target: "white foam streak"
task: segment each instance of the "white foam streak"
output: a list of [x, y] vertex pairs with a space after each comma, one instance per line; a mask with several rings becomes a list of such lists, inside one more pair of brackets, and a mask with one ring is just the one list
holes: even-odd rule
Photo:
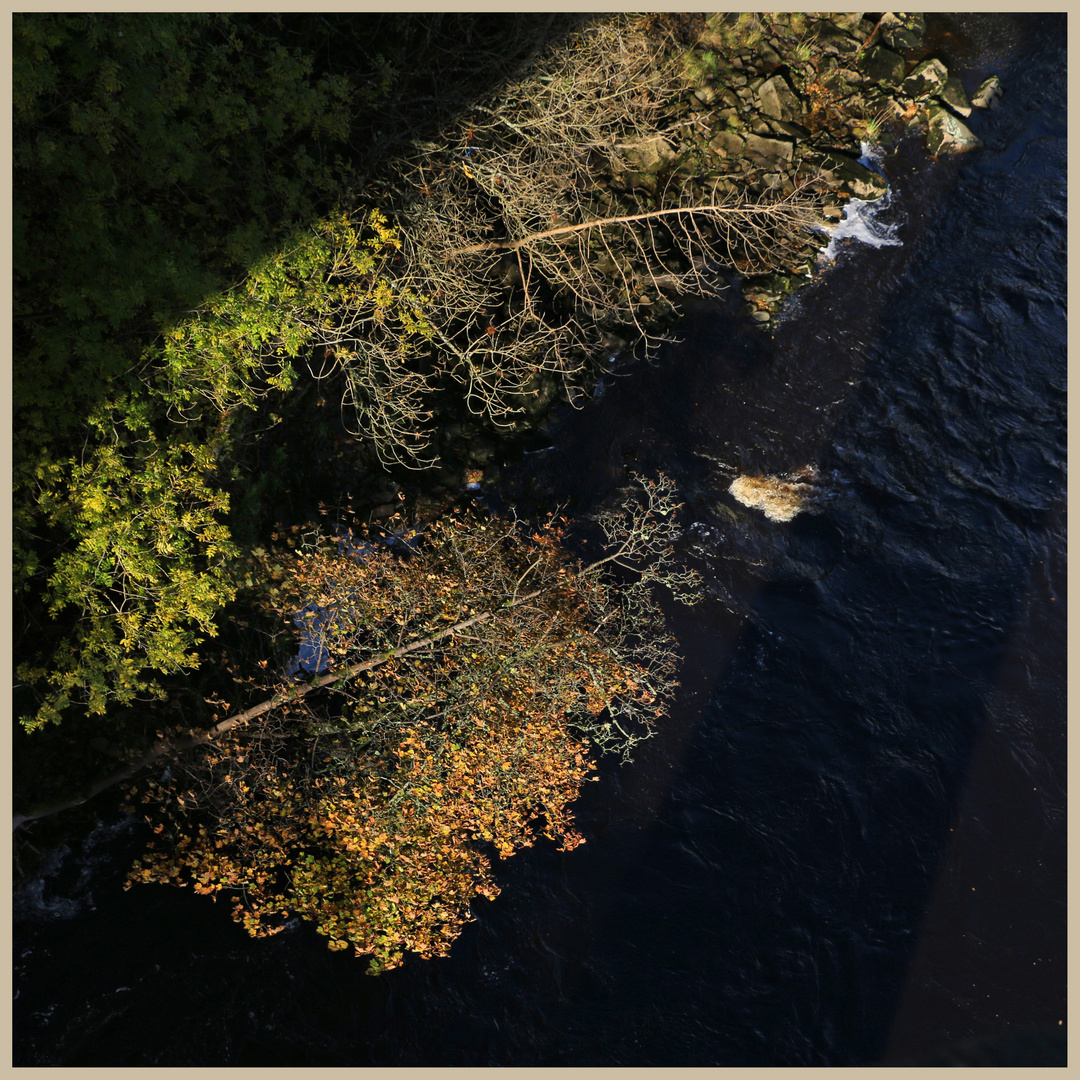
[[[882, 198], [870, 202], [852, 198], [844, 207], [844, 218], [834, 226], [825, 230], [830, 238], [828, 246], [819, 253], [819, 263], [828, 263], [834, 261], [842, 248], [853, 240], [877, 248], [888, 246], [901, 246], [902, 242], [896, 235], [900, 223], [881, 221], [883, 214], [892, 204], [893, 195], [891, 187]], [[882, 153], [880, 149], [867, 143], [862, 143], [860, 163], [877, 172], [881, 172]]]

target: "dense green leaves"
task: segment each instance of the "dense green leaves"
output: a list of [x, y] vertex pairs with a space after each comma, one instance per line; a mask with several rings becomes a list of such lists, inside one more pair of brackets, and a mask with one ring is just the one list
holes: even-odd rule
[[208, 447], [188, 444], [160, 444], [147, 435], [136, 463], [125, 457], [117, 446], [103, 446], [87, 456], [50, 467], [40, 478], [39, 508], [48, 524], [69, 534], [75, 542], [57, 557], [48, 581], [49, 615], [55, 619], [73, 607], [79, 618], [51, 655], [40, 655], [19, 665], [18, 678], [42, 686], [39, 708], [23, 722], [32, 729], [58, 719], [69, 704], [76, 703], [99, 715], [111, 700], [129, 704], [137, 695], [158, 690], [151, 672], [170, 673], [195, 663], [200, 635], [214, 634], [213, 618], [223, 603], [236, 594], [228, 573], [228, 559], [236, 554], [220, 517], [228, 508], [228, 498], [203, 480], [211, 465]]
[[[232, 552], [224, 522], [229, 503], [213, 478], [228, 422], [221, 412], [252, 387], [286, 389], [293, 378], [288, 362], [306, 343], [294, 306], [271, 318], [291, 283], [326, 279], [325, 251], [280, 246], [281, 239], [342, 197], [346, 170], [339, 157], [350, 131], [354, 92], [344, 75], [315, 72], [311, 55], [284, 45], [265, 18], [211, 14], [83, 14], [21, 13], [13, 16], [14, 342], [14, 577], [27, 633], [19, 650], [21, 678], [36, 700], [30, 725], [57, 719], [71, 705], [99, 712], [156, 688], [151, 672], [172, 672], [194, 663], [199, 638], [212, 632], [214, 614], [233, 593], [225, 569]], [[188, 345], [200, 362], [177, 367], [162, 355], [162, 331], [190, 339], [207, 325], [219, 340]], [[221, 312], [208, 297], [230, 297], [250, 265], [258, 267], [245, 312]], [[209, 407], [192, 411], [192, 397]]]

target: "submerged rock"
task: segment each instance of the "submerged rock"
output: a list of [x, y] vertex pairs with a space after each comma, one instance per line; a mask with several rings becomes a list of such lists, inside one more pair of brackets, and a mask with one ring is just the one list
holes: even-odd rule
[[931, 105], [929, 109], [929, 118], [927, 140], [927, 149], [930, 154], [935, 155], [964, 153], [982, 147], [984, 143], [968, 129], [965, 124], [944, 107], [939, 105]]
[[961, 83], [957, 77], [950, 75], [938, 96], [941, 101], [961, 116], [966, 117], [972, 113], [972, 105], [969, 101]]

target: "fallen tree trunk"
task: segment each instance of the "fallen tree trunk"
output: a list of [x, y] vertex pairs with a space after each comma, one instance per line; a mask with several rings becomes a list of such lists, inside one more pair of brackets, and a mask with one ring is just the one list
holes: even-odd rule
[[[71, 797], [14, 815], [13, 831], [28, 823], [79, 806], [131, 777], [155, 762], [209, 742], [275, 708], [303, 698], [315, 690], [344, 683], [383, 664], [411, 654], [517, 608], [537, 598], [550, 588], [549, 584], [518, 597], [515, 584], [512, 597], [497, 607], [474, 615], [436, 633], [411, 640], [397, 648], [364, 661], [356, 662], [303, 684], [291, 686], [205, 730], [174, 738], [162, 737], [144, 753]], [[643, 581], [663, 581], [676, 588], [684, 575], [658, 576], [656, 570], [666, 564], [671, 512], [675, 506], [671, 498], [671, 483], [662, 477], [658, 483], [640, 479], [644, 496], [644, 504], [629, 495], [618, 513], [612, 513], [600, 521], [612, 550], [576, 572], [581, 579], [611, 562], [640, 574]]]
[[287, 688], [262, 702], [228, 718], [208, 729], [175, 739], [163, 738], [157, 741], [140, 757], [123, 765], [76, 795], [23, 814], [14, 814], [13, 831], [27, 823], [82, 805], [103, 792], [130, 778], [142, 769], [158, 760], [193, 748], [211, 741], [231, 730], [280, 706], [299, 699], [314, 691], [336, 683], [341, 683], [391, 660], [410, 654], [489, 619], [494, 615], [515, 608], [539, 595], [544, 590], [537, 590], [493, 611], [484, 612], [437, 633], [408, 643], [391, 652], [366, 661], [356, 663], [303, 684]]

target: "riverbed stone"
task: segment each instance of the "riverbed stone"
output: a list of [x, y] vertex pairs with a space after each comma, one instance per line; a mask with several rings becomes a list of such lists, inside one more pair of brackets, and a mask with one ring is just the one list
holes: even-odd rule
[[757, 92], [761, 110], [766, 116], [783, 121], [796, 121], [803, 115], [802, 103], [783, 75], [778, 74], [762, 83]]
[[961, 82], [956, 76], [950, 75], [938, 96], [941, 101], [956, 113], [963, 117], [971, 116], [972, 107]]
[[678, 154], [663, 136], [659, 136], [623, 149], [623, 153], [630, 165], [637, 170], [650, 173], [658, 171], [675, 160]]
[[724, 157], [731, 158], [737, 157], [743, 153], [745, 146], [745, 140], [734, 131], [726, 130], [720, 132], [711, 139], [708, 145], [710, 150]]
[[942, 61], [936, 58], [930, 58], [917, 65], [902, 85], [901, 90], [904, 96], [921, 100], [941, 93], [949, 77], [948, 70]]
[[855, 36], [831, 22], [826, 21], [818, 24], [816, 34], [820, 50], [827, 54], [850, 56], [857, 52], [861, 44], [860, 40]]
[[972, 106], [978, 108], [995, 108], [1003, 92], [1000, 80], [995, 74], [983, 81], [971, 99]]
[[783, 64], [782, 56], [769, 44], [763, 44], [759, 50], [758, 61], [764, 70], [773, 70]]
[[925, 21], [920, 13], [905, 13], [901, 15], [889, 12], [883, 16], [881, 22], [881, 37], [891, 48], [901, 52], [917, 49], [921, 46], [925, 32]]
[[[861, 33], [865, 36], [870, 30], [863, 30], [863, 25], [865, 21], [865, 14], [856, 12], [844, 12], [840, 13], [830, 13], [827, 17], [828, 23], [850, 34], [857, 36]], [[817, 30], [821, 29], [820, 23]], [[873, 26], [872, 22], [868, 25]]]
[[874, 201], [884, 196], [888, 189], [887, 181], [878, 174], [864, 166], [857, 160], [837, 154], [832, 154], [823, 159], [820, 166], [822, 177], [833, 186], [850, 192], [855, 198], [865, 201]]
[[969, 130], [963, 122], [943, 106], [935, 104], [930, 106], [927, 139], [927, 150], [931, 155], [954, 154], [967, 152], [983, 147], [983, 142]]
[[791, 140], [767, 137], [751, 133], [747, 135], [745, 147], [747, 155], [756, 158], [764, 167], [773, 168], [780, 163], [789, 163], [793, 160], [794, 150], [794, 144]]
[[862, 66], [867, 76], [871, 81], [891, 85], [898, 85], [903, 79], [906, 66], [904, 59], [897, 53], [883, 46], [876, 46], [869, 51], [864, 58]]
[[797, 142], [809, 137], [811, 133], [809, 129], [798, 123], [781, 121], [782, 120], [770, 120], [768, 125], [774, 133], [791, 138]]

